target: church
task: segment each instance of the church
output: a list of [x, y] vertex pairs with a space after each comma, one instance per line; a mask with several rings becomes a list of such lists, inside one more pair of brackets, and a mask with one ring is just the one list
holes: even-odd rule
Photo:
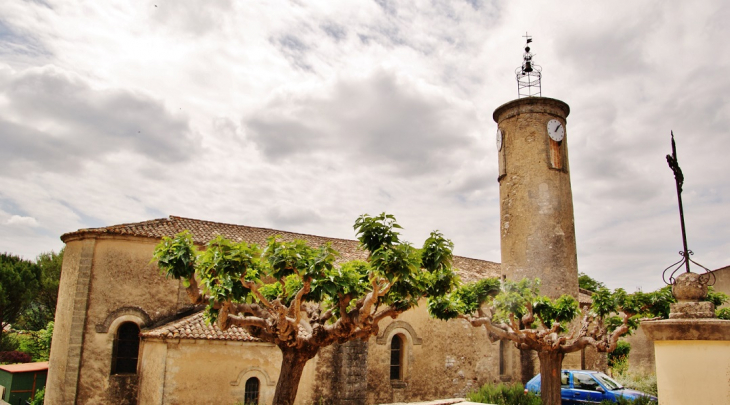
[[[187, 229], [193, 233], [195, 242], [202, 245], [216, 235], [262, 244], [268, 236], [279, 235], [282, 240], [304, 239], [314, 246], [328, 242], [343, 255], [342, 260], [364, 259], [364, 252], [355, 240], [343, 240], [170, 216], [166, 218], [94, 229], [83, 229], [63, 235], [66, 245], [47, 395], [49, 403], [169, 404], [182, 403], [234, 403], [243, 401], [248, 392], [254, 392], [260, 404], [270, 404], [282, 355], [276, 346], [258, 341], [235, 326], [224, 332], [205, 323], [200, 308], [192, 307], [180, 281], [165, 278], [150, 261], [154, 247], [162, 236], [170, 236]], [[488, 341], [485, 330], [474, 328], [462, 321], [439, 321], [429, 318], [424, 304], [396, 319], [383, 321], [379, 334], [366, 342], [356, 341], [324, 348], [306, 367], [299, 389], [299, 403], [375, 404], [459, 396], [487, 382], [514, 379], [516, 370], [507, 356], [508, 347]], [[455, 265], [463, 282], [500, 275], [500, 264], [456, 256]], [[393, 362], [391, 354], [395, 349], [401, 351]]]
[[[244, 403], [271, 404], [282, 355], [277, 346], [259, 341], [236, 326], [224, 332], [204, 321], [201, 308], [192, 306], [180, 281], [165, 278], [151, 261], [154, 248], [161, 239], [188, 229], [199, 246], [218, 236], [262, 245], [268, 236], [278, 235], [285, 241], [301, 239], [316, 247], [328, 242], [342, 255], [342, 260], [365, 259], [365, 253], [355, 241], [172, 216], [160, 219], [76, 231], [62, 235], [65, 248], [45, 401], [49, 404], [227, 404]], [[540, 72], [526, 46], [523, 65], [516, 73], [521, 97], [496, 108], [493, 117], [498, 126], [496, 138], [499, 164], [500, 218], [501, 263], [455, 256], [454, 265], [463, 283], [493, 276], [512, 279], [539, 277], [543, 282], [543, 293], [554, 298], [566, 293], [575, 296], [583, 306], [591, 304], [589, 293], [579, 290], [572, 198], [567, 143], [566, 122], [570, 109], [566, 103], [539, 95]], [[441, 321], [430, 318], [424, 303], [394, 319], [382, 320], [378, 334], [365, 341], [355, 341], [325, 347], [307, 364], [299, 386], [297, 404], [377, 404], [461, 397], [486, 383], [520, 381], [535, 373], [536, 360], [505, 342], [490, 342], [483, 328], [478, 329], [461, 320]], [[564, 368], [604, 369], [606, 358], [583, 352], [565, 358]]]

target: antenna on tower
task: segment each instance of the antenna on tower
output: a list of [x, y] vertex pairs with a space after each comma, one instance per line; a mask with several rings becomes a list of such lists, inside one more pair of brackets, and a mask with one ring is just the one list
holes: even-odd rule
[[518, 85], [518, 98], [529, 97], [541, 97], [541, 66], [534, 64], [533, 58], [535, 56], [530, 51], [531, 49], [529, 45], [534, 39], [526, 33], [524, 37], [526, 41], [525, 45], [522, 65], [515, 70], [516, 77]]

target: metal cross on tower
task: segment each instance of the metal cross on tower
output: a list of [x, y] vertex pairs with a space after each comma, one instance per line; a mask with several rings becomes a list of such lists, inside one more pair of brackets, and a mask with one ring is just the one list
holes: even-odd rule
[[541, 66], [535, 65], [533, 60], [534, 54], [530, 53], [531, 49], [529, 45], [532, 41], [532, 37], [527, 34], [527, 33], [523, 36], [526, 40], [523, 57], [523, 64], [515, 70], [516, 77], [518, 85], [518, 98], [529, 97], [541, 97]]

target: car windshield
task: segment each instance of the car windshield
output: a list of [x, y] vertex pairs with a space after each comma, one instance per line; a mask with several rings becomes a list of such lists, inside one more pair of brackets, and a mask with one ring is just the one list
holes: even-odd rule
[[597, 372], [592, 375], [597, 379], [605, 386], [611, 391], [616, 390], [623, 389], [624, 387], [620, 384], [605, 374], [601, 372]]

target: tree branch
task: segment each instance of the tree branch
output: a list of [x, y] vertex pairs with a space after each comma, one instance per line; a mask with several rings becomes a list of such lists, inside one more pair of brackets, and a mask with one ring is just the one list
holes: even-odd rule
[[206, 300], [207, 300], [205, 296], [201, 292], [196, 279], [194, 275], [186, 279], [189, 285], [186, 288], [186, 292], [192, 304], [197, 305], [205, 304]]
[[[290, 305], [290, 313], [292, 308], [294, 312], [294, 324], [299, 325], [301, 321], [301, 307], [302, 299], [305, 294], [309, 293], [311, 285], [311, 278], [307, 277], [303, 282], [303, 286], [297, 293], [293, 301]], [[289, 315], [292, 316], [291, 312]]]
[[399, 315], [402, 311], [400, 311], [389, 306], [374, 315], [373, 318], [372, 324], [378, 324], [379, 322], [387, 317], [391, 317], [394, 318]]
[[319, 322], [322, 323], [323, 323], [330, 319], [333, 315], [333, 308], [329, 308], [323, 313], [319, 316]]
[[228, 315], [230, 326], [236, 326], [244, 328], [253, 327], [257, 327], [266, 330], [268, 326], [266, 320], [261, 318], [252, 316], [248, 316]]
[[[361, 308], [358, 321], [361, 323], [364, 322], [367, 316], [370, 316], [372, 307], [381, 295], [379, 295], [380, 287], [379, 281], [376, 276], [372, 275], [370, 282], [373, 290], [366, 295]], [[389, 285], [387, 288], [390, 289]]]
[[240, 280], [243, 286], [247, 288], [253, 292], [253, 293], [265, 307], [269, 308], [273, 308], [272, 304], [261, 294], [256, 283], [254, 282], [246, 281], [242, 275]]

